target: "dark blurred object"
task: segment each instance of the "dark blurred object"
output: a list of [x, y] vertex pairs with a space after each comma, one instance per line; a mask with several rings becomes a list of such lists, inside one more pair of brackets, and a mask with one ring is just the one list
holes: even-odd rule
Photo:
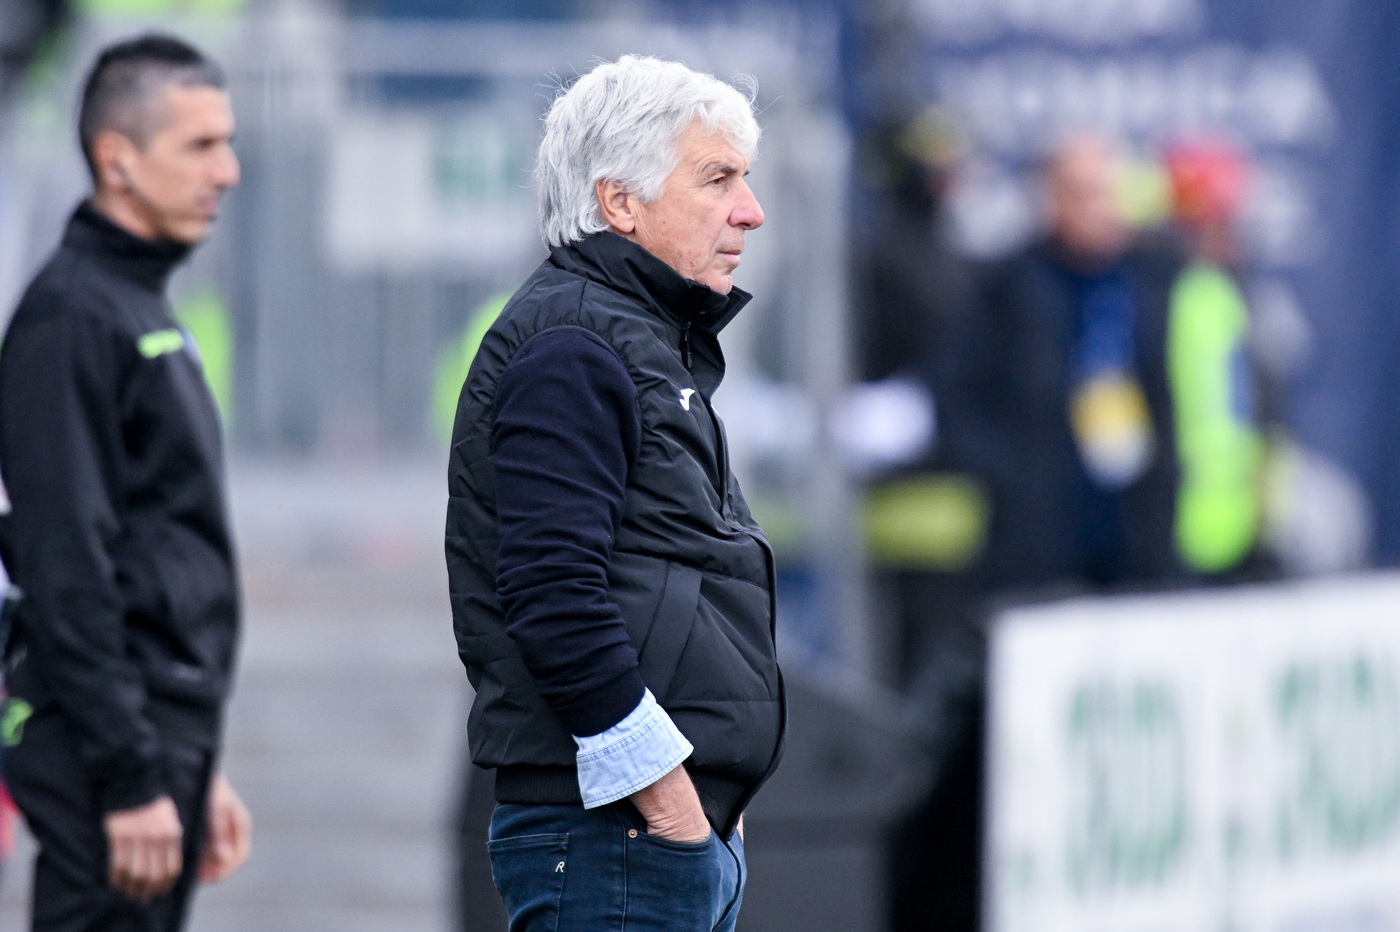
[[794, 671], [785, 677], [790, 716], [783, 762], [745, 816], [745, 839], [750, 878], [745, 891], [740, 930], [803, 930], [807, 932], [877, 932], [886, 928], [884, 840], [897, 814], [908, 806], [924, 782], [928, 763], [916, 736], [909, 728], [894, 695], [856, 696], [812, 672]]
[[[2, 885], [7, 866], [13, 857], [17, 812], [4, 782], [4, 749], [0, 746], [0, 883]], [[0, 668], [4, 660], [13, 618], [22, 600], [22, 593], [19, 588], [10, 584], [4, 566], [0, 562]], [[5, 497], [3, 483], [0, 483], [0, 515], [8, 511], [8, 502]], [[4, 708], [7, 695], [3, 684], [3, 673], [0, 673], [0, 709]]]
[[[948, 620], [926, 634], [922, 668], [908, 688], [909, 729], [921, 742], [931, 766], [912, 805], [902, 809], [887, 842], [887, 874], [889, 882], [890, 928], [895, 932], [977, 932], [981, 927], [981, 885], [986, 639], [981, 625]], [[934, 588], [923, 591], [926, 599], [940, 598], [936, 583]]]
[[69, 0], [5, 0], [0, 5], [0, 104], [4, 103], [14, 92], [45, 39], [69, 18]]
[[945, 383], [947, 334], [957, 319], [969, 313], [975, 295], [974, 282], [967, 265], [952, 249], [942, 208], [964, 147], [952, 121], [937, 110], [930, 109], [910, 117], [881, 124], [862, 142], [858, 164], [865, 186], [879, 195], [869, 230], [855, 241], [854, 323], [859, 345], [858, 370], [863, 381], [877, 381], [900, 373], [927, 382], [935, 391]]
[[[0, 663], [5, 658], [7, 651], [13, 620], [23, 599], [23, 594], [20, 588], [9, 583], [4, 571], [3, 565], [0, 565]], [[0, 675], [0, 687], [3, 687], [3, 675]]]
[[508, 919], [502, 900], [494, 885], [487, 845], [490, 820], [495, 806], [494, 791], [494, 771], [481, 768], [472, 763], [468, 753], [464, 762], [461, 786], [454, 823], [456, 868], [455, 898], [453, 903], [455, 928], [461, 932], [506, 932]]

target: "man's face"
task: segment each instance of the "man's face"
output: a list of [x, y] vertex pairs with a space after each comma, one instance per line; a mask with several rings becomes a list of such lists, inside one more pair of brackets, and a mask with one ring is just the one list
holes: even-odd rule
[[732, 289], [732, 274], [739, 265], [747, 231], [761, 226], [765, 215], [745, 180], [748, 162], [723, 135], [710, 135], [697, 119], [681, 136], [677, 147], [678, 165], [666, 179], [663, 197], [648, 205], [633, 199], [635, 228], [626, 235], [686, 278], [699, 282], [724, 295]]
[[1119, 200], [1117, 189], [1118, 167], [1116, 152], [1108, 143], [1096, 139], [1081, 139], [1067, 144], [1055, 156], [1050, 171], [1050, 185], [1052, 200], [1052, 222], [1056, 236], [1071, 253], [1087, 258], [1100, 260], [1114, 258], [1128, 246], [1130, 229]]
[[132, 233], [149, 239], [165, 239], [192, 245], [205, 239], [216, 216], [222, 194], [240, 180], [239, 163], [231, 148], [234, 121], [227, 93], [215, 88], [170, 86], [158, 92], [159, 98], [153, 103], [161, 117], [159, 127], [143, 148], [124, 138], [115, 185], [124, 203], [123, 218]]

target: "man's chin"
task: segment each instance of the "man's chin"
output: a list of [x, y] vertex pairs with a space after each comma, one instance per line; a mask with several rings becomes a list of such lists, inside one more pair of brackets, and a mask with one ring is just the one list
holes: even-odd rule
[[712, 290], [726, 296], [733, 288], [732, 272], [711, 272], [701, 279], [697, 279], [700, 283], [705, 285]]
[[188, 222], [174, 226], [165, 231], [165, 238], [176, 243], [187, 246], [196, 246], [205, 240], [211, 231], [213, 224], [213, 219]]

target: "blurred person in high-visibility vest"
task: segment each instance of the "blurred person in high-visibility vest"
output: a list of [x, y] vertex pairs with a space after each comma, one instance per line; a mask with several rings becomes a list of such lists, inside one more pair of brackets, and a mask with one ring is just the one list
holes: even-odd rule
[[843, 423], [848, 448], [865, 451], [855, 462], [867, 477], [862, 513], [873, 600], [881, 619], [887, 683], [904, 695], [931, 765], [929, 782], [915, 804], [895, 818], [886, 854], [890, 925], [893, 932], [975, 932], [980, 901], [977, 763], [981, 756], [983, 638], [980, 626], [979, 561], [985, 542], [988, 506], [984, 483], [971, 470], [980, 436], [969, 429], [962, 335], [982, 316], [975, 264], [956, 247], [948, 205], [960, 181], [967, 146], [960, 128], [946, 112], [931, 106], [879, 125], [862, 142], [858, 162], [863, 180], [876, 195], [868, 232], [854, 239], [852, 310], [861, 385], [852, 391]]
[[1273, 575], [1277, 563], [1261, 542], [1265, 507], [1266, 429], [1281, 422], [1281, 373], [1270, 373], [1252, 351], [1254, 326], [1241, 277], [1247, 262], [1235, 227], [1248, 187], [1251, 167], [1241, 151], [1221, 141], [1199, 140], [1172, 145], [1164, 155], [1171, 188], [1173, 218], [1185, 237], [1190, 257], [1172, 288], [1167, 350], [1180, 477], [1174, 531], [1178, 555], [1189, 568], [1202, 574]]
[[218, 769], [224, 706], [231, 686], [240, 620], [237, 572], [227, 510], [220, 421], [193, 340], [174, 318], [164, 291], [170, 274], [210, 232], [223, 194], [240, 179], [231, 144], [234, 122], [221, 68], [182, 40], [154, 33], [114, 44], [100, 53], [83, 87], [78, 136], [94, 180], [93, 194], [76, 207], [57, 250], [24, 293], [0, 348], [0, 461], [11, 509], [0, 521], [0, 556], [25, 594], [4, 649], [7, 697], [0, 725], [10, 789], [38, 843], [32, 903], [35, 932], [174, 932], [182, 927], [194, 884], [229, 876], [247, 857], [251, 836], [249, 813]]

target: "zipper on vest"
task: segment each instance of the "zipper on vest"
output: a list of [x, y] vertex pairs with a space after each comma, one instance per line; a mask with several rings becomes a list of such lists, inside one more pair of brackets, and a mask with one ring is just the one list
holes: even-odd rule
[[689, 335], [690, 323], [688, 320], [682, 327], [682, 331], [680, 343], [680, 350], [682, 354], [683, 364], [687, 370], [692, 370], [692, 363], [690, 339]]
[[719, 486], [717, 490], [720, 494], [721, 504], [721, 511], [725, 518], [729, 519], [729, 494], [728, 481], [730, 469], [728, 459], [727, 438], [720, 419], [709, 401], [701, 396], [706, 410], [710, 417], [716, 439], [717, 462], [719, 473]]

